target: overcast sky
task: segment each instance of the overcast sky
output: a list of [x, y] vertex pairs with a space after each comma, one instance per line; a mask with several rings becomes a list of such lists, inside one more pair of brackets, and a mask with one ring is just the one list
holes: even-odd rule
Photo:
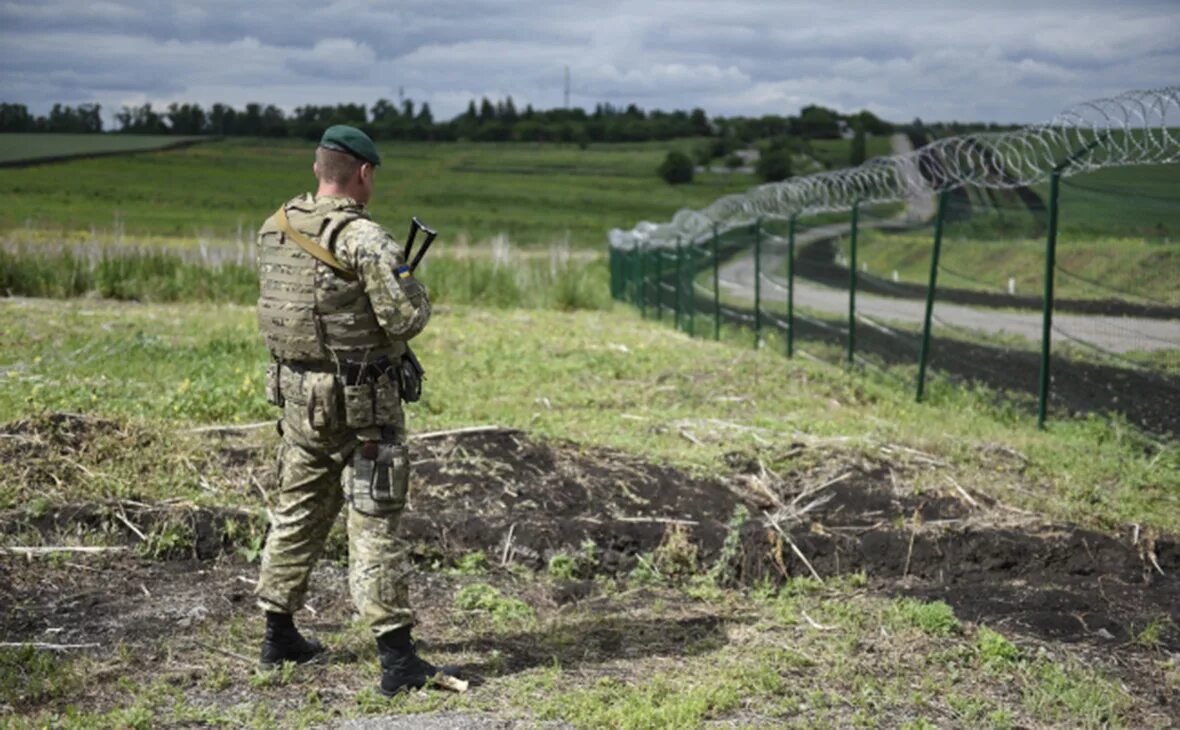
[[0, 0], [0, 98], [43, 114], [52, 103], [101, 102], [107, 120], [121, 105], [178, 101], [276, 104], [288, 110], [305, 103], [373, 102], [382, 97], [429, 101], [437, 119], [461, 112], [471, 98], [512, 96], [519, 106], [554, 107], [562, 104], [563, 68], [570, 67], [573, 104], [590, 108], [600, 101], [662, 109], [702, 107], [711, 115], [792, 113], [815, 102], [849, 112], [865, 107], [888, 119], [1041, 121], [1072, 103], [1129, 89], [1180, 84], [1180, 0], [961, 2], [953, 0], [778, 2], [751, 0], [642, 0], [565, 3], [542, 0], [399, 0], [391, 3], [356, 0], [241, 0], [129, 2], [118, 0]]

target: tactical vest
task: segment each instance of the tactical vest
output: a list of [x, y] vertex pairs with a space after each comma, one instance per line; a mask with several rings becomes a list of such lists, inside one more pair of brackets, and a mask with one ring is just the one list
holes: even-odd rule
[[[259, 324], [268, 348], [276, 360], [332, 369], [345, 362], [370, 362], [383, 356], [399, 356], [404, 347], [391, 341], [380, 326], [359, 280], [346, 278], [327, 265], [315, 259], [281, 231], [272, 217], [266, 221], [259, 235], [259, 260], [260, 292], [257, 308]], [[336, 241], [346, 225], [358, 219], [370, 219], [362, 207], [314, 199], [307, 194], [284, 205], [291, 226], [334, 254]]]

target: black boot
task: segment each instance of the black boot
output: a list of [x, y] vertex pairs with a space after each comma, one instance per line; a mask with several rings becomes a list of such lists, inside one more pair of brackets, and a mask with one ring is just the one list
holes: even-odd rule
[[385, 696], [393, 696], [404, 690], [420, 689], [433, 679], [441, 675], [458, 679], [458, 670], [452, 667], [437, 667], [418, 656], [409, 627], [403, 627], [383, 634], [377, 638], [378, 651], [382, 672], [382, 679], [378, 690]]
[[325, 650], [322, 644], [314, 639], [310, 640], [304, 638], [295, 627], [291, 614], [266, 612], [267, 623], [265, 636], [260, 655], [260, 667], [265, 670], [273, 669], [283, 662], [304, 663], [310, 661]]

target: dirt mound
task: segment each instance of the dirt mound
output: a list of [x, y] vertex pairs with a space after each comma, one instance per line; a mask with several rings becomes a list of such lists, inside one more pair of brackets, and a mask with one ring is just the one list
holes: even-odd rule
[[[753, 474], [739, 474], [728, 480], [700, 478], [616, 452], [580, 449], [573, 445], [544, 446], [515, 433], [493, 433], [421, 445], [415, 465], [422, 479], [404, 523], [406, 534], [426, 551], [447, 555], [482, 549], [496, 561], [517, 561], [540, 569], [555, 555], [585, 553], [584, 541], [594, 541], [595, 572], [626, 573], [641, 563], [642, 556], [667, 548], [671, 535], [684, 534], [699, 566], [746, 585], [818, 573], [821, 577], [863, 570], [879, 588], [948, 601], [966, 618], [1007, 624], [1053, 639], [1125, 642], [1154, 620], [1172, 619], [1160, 642], [1179, 650], [1180, 546], [1175, 538], [1144, 534], [1118, 537], [1065, 525], [1048, 525], [993, 508], [981, 496], [972, 504], [950, 495], [908, 494], [892, 482], [905, 468], [866, 460], [841, 464], [842, 479], [804, 472], [752, 490]], [[740, 526], [740, 552], [722, 550], [739, 504], [752, 516]]]
[[[863, 570], [873, 589], [948, 601], [961, 617], [1006, 626], [1044, 638], [1116, 646], [1132, 641], [1145, 627], [1156, 624], [1154, 644], [1179, 651], [1180, 547], [1175, 537], [1143, 533], [1117, 536], [1044, 521], [994, 505], [982, 496], [917, 493], [907, 487], [907, 465], [881, 458], [826, 453], [798, 461], [823, 465], [780, 476], [767, 473], [754, 458], [734, 457], [735, 472], [724, 479], [700, 477], [622, 453], [564, 443], [541, 444], [518, 432], [497, 431], [423, 440], [412, 445], [418, 478], [402, 531], [424, 569], [454, 564], [470, 551], [483, 550], [492, 566], [516, 563], [544, 571], [557, 556], [566, 556], [568, 582], [552, 598], [559, 602], [580, 601], [593, 589], [592, 574], [625, 575], [640, 568], [672, 580], [703, 571], [736, 586], [818, 575], [824, 578]], [[189, 585], [207, 557], [236, 553], [257, 536], [248, 511], [121, 503], [63, 508], [33, 520], [14, 510], [0, 517], [9, 539], [34, 528], [47, 538], [63, 534], [71, 525], [120, 532], [126, 544], [141, 545], [143, 534], [160, 542], [139, 553], [172, 560], [146, 560], [131, 553], [120, 559], [131, 566], [119, 585], [94, 586], [85, 597], [59, 595], [41, 584], [25, 560], [0, 559], [0, 593], [10, 605], [39, 605], [22, 622], [7, 624], [4, 634], [17, 637], [39, 625], [60, 625], [103, 613], [101, 606], [150, 586]], [[183, 550], [168, 550], [168, 530], [181, 531]], [[234, 439], [219, 437], [237, 459], [244, 453]], [[250, 586], [237, 586], [229, 603], [243, 599]], [[78, 447], [66, 437], [60, 448]]]

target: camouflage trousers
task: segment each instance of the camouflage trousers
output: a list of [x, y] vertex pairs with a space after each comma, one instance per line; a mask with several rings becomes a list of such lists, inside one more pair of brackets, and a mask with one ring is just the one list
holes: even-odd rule
[[297, 404], [288, 403], [280, 425], [283, 435], [278, 458], [278, 489], [271, 510], [271, 525], [263, 551], [256, 593], [260, 607], [267, 611], [293, 613], [303, 606], [311, 572], [340, 509], [348, 504], [349, 582], [351, 598], [362, 621], [377, 635], [415, 623], [406, 581], [409, 569], [405, 546], [395, 535], [405, 503], [410, 460], [405, 445], [404, 422], [383, 429], [313, 428]]

